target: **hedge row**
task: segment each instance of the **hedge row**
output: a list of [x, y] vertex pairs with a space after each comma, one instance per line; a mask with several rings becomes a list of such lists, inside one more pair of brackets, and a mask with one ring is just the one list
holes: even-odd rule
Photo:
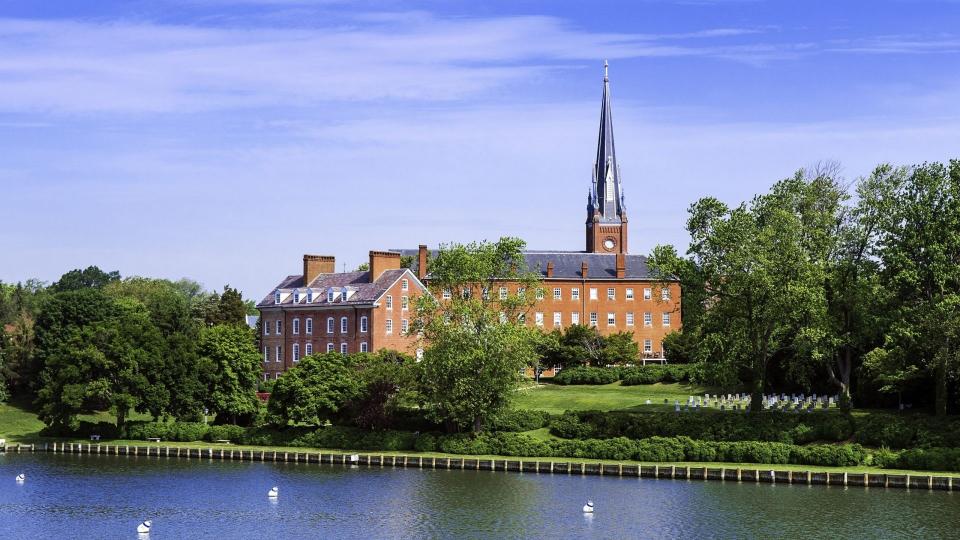
[[185, 442], [205, 440], [205, 441], [228, 440], [232, 442], [240, 442], [246, 433], [246, 429], [242, 427], [233, 425], [210, 425], [202, 423], [184, 422], [135, 422], [127, 425], [127, 437], [131, 439], [144, 440], [152, 438], [159, 438], [163, 440]]
[[604, 368], [590, 367], [579, 367], [564, 369], [549, 381], [563, 385], [595, 385], [610, 384], [620, 380], [623, 385], [633, 385], [689, 381], [694, 367], [686, 364], [674, 364], [672, 365], [655, 365], [629, 368], [609, 367]]

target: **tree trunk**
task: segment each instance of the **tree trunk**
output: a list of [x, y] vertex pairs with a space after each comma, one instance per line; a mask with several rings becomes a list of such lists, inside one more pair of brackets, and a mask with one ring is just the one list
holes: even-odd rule
[[123, 427], [125, 422], [126, 412], [125, 408], [121, 407], [117, 407], [117, 424], [118, 434], [122, 437], [124, 436]]
[[482, 421], [480, 417], [478, 416], [474, 418], [473, 425], [473, 432], [478, 434], [481, 430], [482, 425]]

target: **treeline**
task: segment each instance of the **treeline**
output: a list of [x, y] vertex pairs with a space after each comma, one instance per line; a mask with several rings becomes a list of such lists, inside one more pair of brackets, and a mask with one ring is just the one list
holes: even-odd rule
[[121, 429], [130, 410], [160, 419], [197, 420], [208, 414], [228, 423], [247, 423], [257, 414], [259, 406], [255, 393], [261, 370], [254, 334], [245, 324], [245, 317], [254, 307], [229, 285], [220, 293], [208, 292], [191, 280], [172, 281], [137, 277], [121, 279], [120, 274], [91, 267], [66, 273], [50, 286], [35, 281], [13, 285], [0, 283], [0, 322], [3, 326], [0, 353], [3, 381], [0, 395], [31, 402], [51, 430], [69, 432], [78, 428], [80, 414], [109, 410], [114, 414]]
[[692, 240], [685, 256], [668, 246], [655, 247], [648, 263], [662, 277], [678, 277], [682, 283], [683, 332], [670, 335], [663, 345], [671, 360], [703, 363], [708, 384], [749, 389], [756, 404], [765, 391], [840, 393], [846, 406], [852, 398], [859, 406], [924, 406], [941, 415], [957, 409], [960, 339], [960, 160], [932, 163], [908, 167], [879, 166], [870, 176], [848, 183], [839, 177], [836, 165], [798, 173], [745, 203], [729, 205], [709, 196], [691, 204], [687, 228]]

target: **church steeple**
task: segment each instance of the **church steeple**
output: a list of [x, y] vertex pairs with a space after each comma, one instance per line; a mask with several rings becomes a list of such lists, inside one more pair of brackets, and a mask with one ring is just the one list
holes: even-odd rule
[[596, 158], [594, 163], [592, 185], [588, 199], [587, 234], [587, 252], [626, 252], [626, 215], [619, 167], [617, 163], [613, 133], [611, 100], [609, 84], [608, 64], [605, 60], [604, 67], [603, 92]]

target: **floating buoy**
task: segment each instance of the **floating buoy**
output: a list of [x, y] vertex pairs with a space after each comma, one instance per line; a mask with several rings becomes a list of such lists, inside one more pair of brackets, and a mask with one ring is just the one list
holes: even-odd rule
[[16, 476], [16, 481], [21, 483], [24, 482], [26, 477], [24, 473], [21, 473]]
[[273, 498], [277, 498], [279, 494], [279, 490], [278, 487], [272, 487], [268, 492], [268, 497]]
[[594, 511], [594, 505], [593, 501], [589, 500], [588, 500], [586, 504], [583, 507], [582, 511], [585, 513], [593, 513]]
[[148, 534], [152, 525], [151, 520], [146, 520], [140, 523], [137, 527], [137, 532], [141, 534]]

